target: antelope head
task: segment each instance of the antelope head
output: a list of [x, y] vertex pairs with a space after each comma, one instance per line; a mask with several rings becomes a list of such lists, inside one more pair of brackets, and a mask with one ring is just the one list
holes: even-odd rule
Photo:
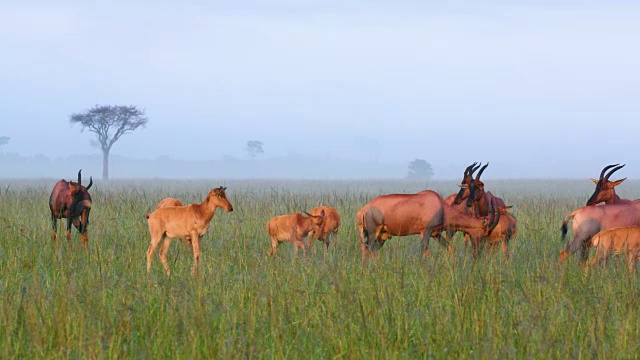
[[[596, 186], [594, 192], [587, 202], [587, 206], [595, 205], [601, 202], [612, 203], [616, 200], [615, 186], [616, 186], [623, 182], [626, 178], [624, 178], [614, 181], [609, 181], [609, 178], [612, 174], [626, 165], [613, 164], [604, 167], [598, 180], [592, 178], [591, 180]], [[610, 169], [611, 169], [607, 174], [606, 171]]]
[[466, 168], [464, 172], [463, 179], [459, 185], [460, 189], [455, 199], [454, 200], [454, 204], [457, 205], [461, 204], [463, 200], [469, 196], [469, 188], [470, 184], [473, 180], [473, 173], [482, 165], [475, 162]]
[[488, 167], [489, 163], [486, 163], [480, 170], [477, 175], [475, 179], [470, 182], [469, 187], [469, 193], [467, 198], [466, 207], [472, 207], [474, 203], [480, 202], [485, 195], [484, 187], [484, 183], [480, 179], [481, 176], [486, 168]]

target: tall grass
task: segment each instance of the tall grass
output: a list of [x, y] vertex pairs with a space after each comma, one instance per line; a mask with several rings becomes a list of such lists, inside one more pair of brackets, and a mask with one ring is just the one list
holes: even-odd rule
[[[430, 257], [422, 261], [417, 236], [390, 239], [375, 260], [361, 259], [353, 217], [359, 208], [376, 195], [393, 192], [416, 192], [425, 186], [416, 182], [282, 181], [226, 181], [227, 194], [235, 209], [233, 213], [218, 211], [204, 239], [198, 278], [191, 277], [192, 254], [186, 246], [175, 240], [169, 253], [172, 276], [167, 278], [156, 255], [149, 280], [145, 274], [145, 252], [149, 243], [148, 228], [142, 214], [167, 195], [189, 202], [200, 202], [210, 188], [221, 185], [223, 181], [115, 181], [108, 184], [96, 182], [91, 192], [95, 203], [91, 215], [89, 250], [82, 247], [75, 229], [70, 247], [61, 229], [58, 242], [53, 245], [47, 200], [54, 181], [0, 181], [0, 318], [5, 328], [0, 340], [0, 357], [5, 358], [465, 358], [634, 358], [640, 354], [639, 329], [640, 285], [637, 274], [628, 277], [623, 263], [610, 262], [608, 267], [584, 271], [574, 260], [557, 269], [558, 252], [565, 246], [560, 240], [559, 226], [570, 210], [583, 205], [593, 188], [587, 181], [486, 181], [488, 189], [505, 198], [518, 219], [518, 237], [511, 243], [512, 257], [507, 260], [498, 252], [487, 251], [476, 261], [460, 239], [455, 239], [455, 259], [448, 258], [445, 250], [432, 240]], [[294, 257], [291, 244], [280, 245], [277, 260], [266, 256], [270, 245], [265, 229], [266, 222], [275, 215], [309, 209], [320, 204], [335, 206], [343, 217], [336, 253], [328, 252], [317, 242], [306, 257]], [[428, 184], [445, 195], [455, 191], [455, 182]], [[640, 183], [627, 182], [625, 197], [640, 193]]]

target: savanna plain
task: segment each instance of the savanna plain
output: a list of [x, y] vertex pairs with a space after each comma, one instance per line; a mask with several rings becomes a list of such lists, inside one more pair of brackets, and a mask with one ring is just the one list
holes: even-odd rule
[[[362, 259], [354, 217], [357, 211], [377, 194], [410, 193], [430, 188], [445, 196], [457, 191], [456, 181], [423, 182], [395, 181], [128, 180], [93, 183], [88, 248], [83, 247], [74, 228], [70, 247], [64, 236], [64, 221], [59, 222], [59, 241], [52, 243], [48, 198], [56, 179], [40, 180], [0, 180], [0, 316], [5, 332], [0, 338], [0, 358], [347, 358], [488, 358], [492, 359], [563, 358], [640, 358], [640, 274], [627, 275], [623, 259], [610, 261], [606, 266], [584, 270], [575, 257], [558, 269], [558, 253], [567, 244], [560, 239], [560, 225], [570, 211], [585, 204], [594, 186], [585, 180], [485, 180], [486, 188], [506, 200], [518, 222], [518, 233], [510, 244], [511, 258], [505, 259], [500, 251], [487, 248], [476, 261], [459, 234], [454, 240], [455, 255], [452, 259], [436, 241], [431, 241], [429, 258], [421, 259], [419, 236], [389, 239], [374, 259]], [[200, 203], [211, 188], [225, 184], [234, 212], [218, 210], [203, 241], [198, 278], [191, 275], [192, 250], [180, 241], [174, 241], [168, 253], [173, 276], [167, 277], [156, 254], [147, 279], [145, 254], [150, 239], [144, 214], [165, 197], [175, 197], [186, 203]], [[308, 210], [318, 205], [335, 206], [342, 218], [336, 251], [325, 252], [323, 244], [314, 242], [306, 257], [294, 255], [291, 243], [281, 244], [276, 260], [266, 255], [271, 245], [264, 226], [272, 216]], [[628, 181], [618, 189], [622, 198], [640, 198], [640, 182]]]

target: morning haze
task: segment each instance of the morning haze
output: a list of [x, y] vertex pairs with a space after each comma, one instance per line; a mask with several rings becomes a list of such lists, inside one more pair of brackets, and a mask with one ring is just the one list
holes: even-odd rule
[[[281, 1], [216, 2], [118, 1], [98, 5], [66, 0], [53, 4], [37, 1], [12, 1], [0, 3], [0, 46], [5, 50], [0, 58], [0, 136], [12, 137], [2, 148], [0, 177], [71, 177], [79, 167], [99, 178], [102, 158], [98, 149], [89, 145], [93, 135], [69, 123], [69, 115], [97, 105], [135, 105], [146, 111], [148, 126], [122, 137], [111, 150], [111, 177], [116, 178], [139, 177], [404, 178], [410, 160], [423, 158], [432, 164], [437, 178], [459, 178], [465, 166], [474, 161], [492, 162], [485, 178], [594, 178], [607, 163], [627, 163], [623, 176], [640, 176], [640, 163], [636, 161], [640, 88], [640, 49], [635, 45], [640, 29], [640, 5], [631, 1], [525, 1], [515, 5], [508, 1], [489, 1], [481, 6], [472, 1], [456, 1], [443, 5], [427, 5], [417, 1]], [[252, 139], [264, 142], [264, 153], [249, 160], [245, 144]]]

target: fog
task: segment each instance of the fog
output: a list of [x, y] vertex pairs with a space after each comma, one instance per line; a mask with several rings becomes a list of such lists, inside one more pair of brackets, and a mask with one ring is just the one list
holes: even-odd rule
[[[122, 137], [112, 148], [111, 178], [177, 177], [280, 178], [404, 178], [409, 161], [420, 157], [432, 164], [436, 179], [459, 179], [465, 166], [474, 161], [492, 162], [483, 178], [594, 178], [607, 163], [627, 163], [620, 176], [640, 176], [636, 147], [640, 124], [640, 48], [636, 45], [640, 27], [640, 5], [635, 1], [530, 1], [456, 1], [433, 5], [420, 1], [294, 1], [288, 0], [218, 1], [112, 1], [99, 5], [78, 1], [8, 1], [0, 3], [0, 136], [12, 137], [0, 155], [0, 177], [72, 177], [79, 167], [99, 178], [101, 171], [101, 151], [90, 145], [93, 135], [69, 123], [69, 115], [102, 104], [136, 105], [146, 111], [149, 126]], [[250, 139], [264, 142], [264, 154], [250, 160], [245, 148]]]

